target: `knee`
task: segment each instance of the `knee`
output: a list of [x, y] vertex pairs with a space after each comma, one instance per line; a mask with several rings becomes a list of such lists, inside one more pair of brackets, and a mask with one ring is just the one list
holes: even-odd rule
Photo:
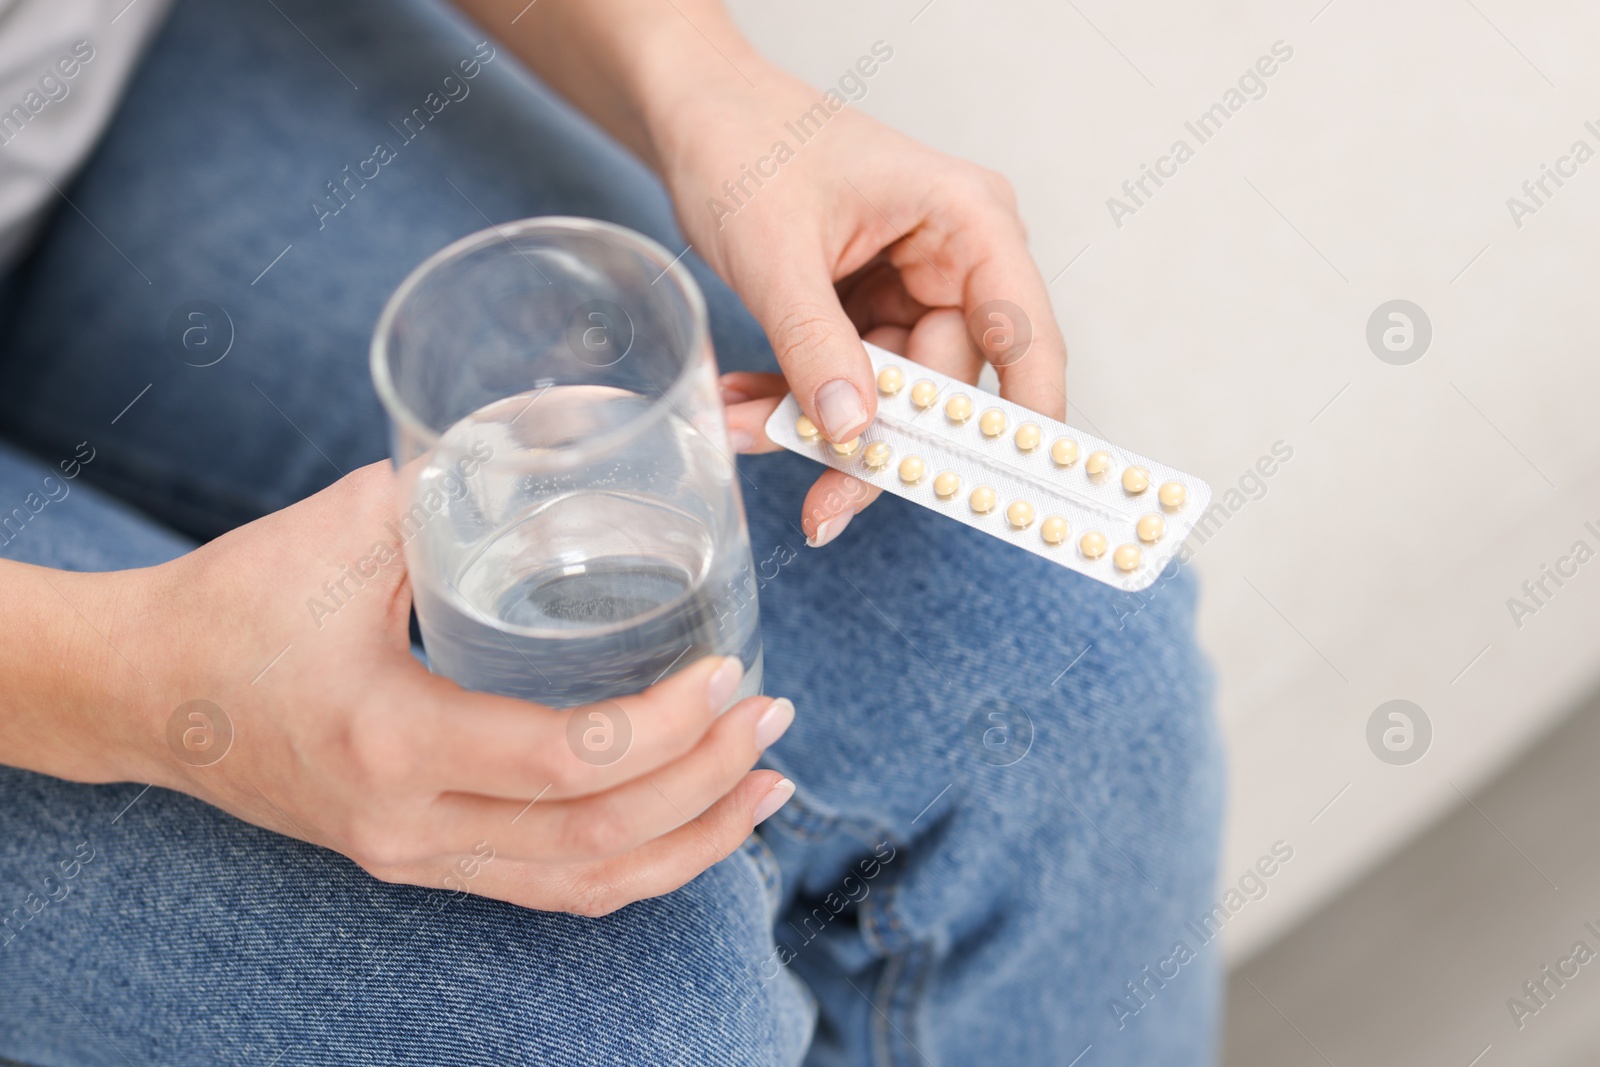
[[993, 804], [1034, 812], [1035, 817], [1066, 823], [1117, 821], [1152, 843], [1177, 836], [1210, 841], [1221, 818], [1223, 757], [1211, 705], [1212, 675], [1194, 633], [1196, 582], [1192, 570], [1172, 565], [1151, 586], [1137, 594], [1125, 593], [989, 539], [953, 538], [945, 545], [944, 572], [959, 580], [961, 590], [947, 610], [966, 653], [960, 675], [945, 666], [955, 684], [938, 687], [954, 697], [946, 717], [960, 724], [960, 755]]

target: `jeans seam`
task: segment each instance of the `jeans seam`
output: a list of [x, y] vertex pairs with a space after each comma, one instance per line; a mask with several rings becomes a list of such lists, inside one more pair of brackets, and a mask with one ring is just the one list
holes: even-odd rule
[[917, 1007], [931, 971], [928, 961], [930, 954], [927, 946], [920, 944], [888, 957], [876, 990], [881, 1006], [875, 1004], [874, 1022], [876, 1059], [885, 1067], [924, 1067], [931, 1062], [908, 1035], [916, 1027]]
[[911, 938], [908, 924], [895, 904], [895, 897], [902, 888], [898, 881], [891, 881], [861, 912], [859, 918], [860, 935], [875, 954], [884, 961], [884, 969], [875, 990], [873, 1025], [873, 1059], [884, 1067], [928, 1064], [926, 1058], [908, 1036], [915, 1027], [923, 990], [932, 973], [932, 949], [930, 943]]
[[768, 899], [769, 909], [775, 911], [781, 902], [781, 867], [776, 857], [763, 839], [761, 834], [759, 830], [751, 833], [743, 844], [743, 848], [756, 870]]
[[839, 832], [848, 833], [869, 844], [887, 841], [899, 848], [903, 842], [887, 824], [873, 819], [820, 811], [807, 801], [803, 788], [797, 790], [791, 801], [778, 811], [771, 820], [792, 836], [808, 842], [813, 842]]
[[861, 937], [877, 956], [886, 960], [908, 950], [916, 942], [905, 936], [905, 925], [894, 903], [894, 898], [901, 888], [896, 878], [891, 876], [875, 899], [877, 903], [867, 902], [859, 912], [858, 923]]

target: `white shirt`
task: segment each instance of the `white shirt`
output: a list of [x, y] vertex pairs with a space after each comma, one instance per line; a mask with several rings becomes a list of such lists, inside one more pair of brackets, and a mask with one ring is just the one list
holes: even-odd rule
[[88, 156], [111, 116], [137, 60], [171, 4], [167, 0], [0, 0], [0, 272], [12, 266], [47, 213], [59, 205], [75, 172]]

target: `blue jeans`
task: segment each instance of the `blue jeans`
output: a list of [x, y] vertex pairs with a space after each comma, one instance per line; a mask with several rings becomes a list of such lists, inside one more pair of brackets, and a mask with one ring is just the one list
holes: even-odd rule
[[[800, 784], [797, 797], [732, 856], [681, 890], [598, 919], [541, 913], [443, 890], [380, 884], [339, 855], [247, 825], [185, 796], [139, 785], [85, 786], [0, 768], [0, 1057], [28, 1064], [795, 1064], [1198, 1065], [1212, 1060], [1220, 957], [1186, 925], [1211, 909], [1223, 776], [1205, 664], [1193, 641], [1193, 580], [1179, 573], [1141, 604], [886, 495], [824, 551], [806, 549], [793, 523], [816, 465], [786, 453], [741, 460], [756, 558], [792, 556], [760, 590], [769, 691], [794, 697], [800, 715], [766, 759]], [[607, 217], [683, 249], [661, 187], [629, 157], [547, 93], [503, 51], [447, 94], [443, 80], [485, 35], [424, 0], [187, 0], [161, 32], [111, 130], [31, 255], [0, 288], [0, 506], [5, 556], [70, 569], [146, 566], [302, 497], [386, 452], [383, 418], [366, 374], [366, 340], [386, 295], [427, 253], [494, 220], [549, 213]], [[691, 255], [710, 304], [717, 356], [725, 369], [772, 369], [771, 349], [737, 299]], [[174, 339], [198, 299], [226, 310], [189, 348]], [[42, 493], [43, 476], [79, 451], [93, 453], [76, 477]], [[381, 140], [394, 150], [375, 176], [365, 164]]]

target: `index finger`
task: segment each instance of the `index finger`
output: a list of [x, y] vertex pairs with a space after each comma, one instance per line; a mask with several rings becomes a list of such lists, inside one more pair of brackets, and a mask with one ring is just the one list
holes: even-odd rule
[[841, 306], [830, 273], [818, 256], [803, 246], [768, 248], [765, 260], [748, 266], [740, 292], [767, 334], [779, 364], [802, 409], [830, 441], [840, 443], [853, 439], [870, 424], [876, 413], [877, 395], [871, 363], [856, 329]]
[[969, 334], [977, 348], [996, 369], [1003, 396], [1050, 417], [1065, 420], [1067, 405], [1065, 390], [1067, 352], [1044, 281], [1029, 254], [1020, 224], [998, 212], [976, 229], [975, 261], [964, 280], [962, 302]]

